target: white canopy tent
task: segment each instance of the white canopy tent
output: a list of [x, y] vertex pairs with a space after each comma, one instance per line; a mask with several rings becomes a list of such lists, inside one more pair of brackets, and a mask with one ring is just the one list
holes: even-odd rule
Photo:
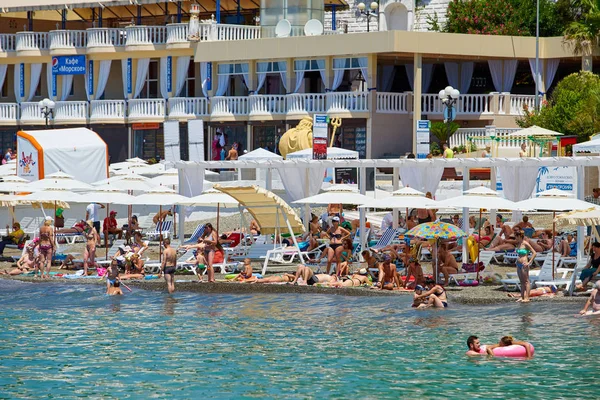
[[[242, 160], [251, 160], [260, 162], [270, 160], [283, 160], [282, 156], [262, 148], [259, 148], [254, 150], [240, 156], [238, 158]], [[269, 167], [264, 168], [256, 168], [256, 174], [255, 179], [261, 181], [265, 181], [265, 188], [268, 190], [272, 190], [273, 170]], [[238, 180], [242, 180], [242, 175], [241, 170], [238, 170]], [[275, 179], [280, 180], [276, 175]]]
[[[354, 159], [359, 159], [359, 154], [357, 151], [349, 150], [341, 148], [333, 147], [327, 147], [327, 160]], [[291, 153], [286, 156], [286, 160], [303, 159], [313, 159], [313, 150], [314, 149], [310, 148]]]
[[600, 134], [596, 134], [591, 136], [589, 141], [584, 142], [575, 144], [572, 147], [574, 153], [590, 152], [591, 153], [600, 153]]

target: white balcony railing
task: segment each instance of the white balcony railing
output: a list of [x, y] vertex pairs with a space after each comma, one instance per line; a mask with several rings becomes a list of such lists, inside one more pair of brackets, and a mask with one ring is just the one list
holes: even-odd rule
[[199, 40], [204, 41], [231, 41], [244, 40], [257, 39], [261, 38], [261, 30], [260, 26], [226, 24], [204, 23], [199, 24]]
[[42, 112], [38, 102], [22, 102], [20, 104], [21, 110], [20, 115], [21, 113], [21, 123], [37, 123], [44, 122], [45, 118]]
[[125, 45], [126, 36], [126, 32], [122, 29], [110, 28], [91, 28], [87, 30], [87, 48], [100, 47], [120, 47]]
[[456, 106], [457, 108], [457, 114], [470, 115], [489, 114], [491, 109], [490, 105], [493, 95], [487, 94], [464, 94], [460, 96]]
[[168, 114], [169, 118], [195, 118], [208, 115], [208, 102], [206, 98], [183, 98], [170, 98], [168, 104]]
[[395, 114], [402, 113], [408, 113], [408, 93], [393, 93], [377, 92], [376, 105], [376, 112], [381, 113]]
[[165, 99], [132, 99], [128, 101], [129, 109], [129, 119], [164, 119], [165, 115]]
[[327, 107], [326, 94], [322, 93], [309, 93], [305, 94], [291, 94], [287, 95], [287, 113], [290, 114], [323, 113], [327, 113]]
[[525, 105], [529, 111], [533, 110], [535, 106], [535, 95], [516, 95], [510, 94], [510, 115], [523, 115]]
[[139, 45], [149, 45], [164, 44], [166, 43], [167, 31], [165, 26], [126, 26], [126, 46]]
[[90, 119], [98, 122], [107, 121], [115, 122], [114, 121], [124, 122], [126, 115], [126, 105], [125, 100], [92, 100], [90, 103]]
[[422, 114], [438, 114], [443, 112], [442, 104], [439, 98], [438, 94], [422, 94], [422, 98], [421, 109]]
[[[486, 128], [460, 128], [452, 135], [451, 135], [448, 141], [449, 147], [454, 148], [454, 147], [467, 146], [468, 139], [474, 137], [486, 137]], [[480, 147], [485, 148], [485, 143], [482, 141], [477, 141], [476, 144]]]
[[166, 32], [167, 37], [166, 42], [167, 44], [184, 43], [188, 42], [188, 33], [189, 31], [187, 23], [173, 23], [166, 26]]
[[326, 94], [327, 100], [328, 112], [369, 112], [369, 92], [331, 92]]
[[15, 51], [16, 34], [0, 34], [0, 52]]
[[211, 117], [222, 117], [233, 116], [248, 115], [248, 96], [216, 96], [211, 99]]
[[87, 101], [57, 101], [54, 112], [54, 119], [55, 123], [66, 122], [84, 122], [87, 120], [88, 112], [88, 105]]
[[16, 32], [16, 51], [48, 50], [48, 32]]
[[249, 115], [252, 116], [277, 115], [284, 115], [286, 112], [286, 95], [251, 95], [249, 98]]
[[[507, 139], [506, 137], [512, 133], [520, 129], [521, 128], [500, 128], [492, 126], [490, 126], [483, 128], [460, 128], [449, 138], [449, 147], [458, 147], [462, 145], [467, 146], [468, 144], [469, 138], [483, 138], [489, 135], [492, 130], [494, 131], [494, 137], [505, 138], [497, 142], [498, 147], [505, 148], [519, 148], [522, 142], [522, 139]], [[478, 140], [471, 141], [480, 149], [484, 149], [486, 145], [490, 145], [490, 141]]]
[[18, 118], [18, 103], [0, 103], [0, 122], [16, 122]]
[[49, 46], [50, 50], [61, 49], [77, 49], [86, 47], [87, 37], [87, 31], [83, 30], [55, 30], [49, 32]]

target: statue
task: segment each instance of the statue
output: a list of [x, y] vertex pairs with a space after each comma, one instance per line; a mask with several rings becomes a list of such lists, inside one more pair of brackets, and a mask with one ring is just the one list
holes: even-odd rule
[[304, 117], [298, 124], [296, 127], [290, 129], [284, 133], [279, 141], [279, 152], [285, 159], [288, 154], [305, 149], [312, 148], [312, 127], [313, 123], [311, 117]]

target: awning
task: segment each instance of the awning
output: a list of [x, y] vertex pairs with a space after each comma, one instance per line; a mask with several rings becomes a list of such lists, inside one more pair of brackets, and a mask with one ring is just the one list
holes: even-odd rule
[[[358, 159], [360, 154], [356, 151], [335, 147], [327, 147], [327, 159], [331, 160], [340, 159]], [[293, 153], [287, 154], [286, 159], [290, 160], [293, 159], [313, 159], [313, 148], [301, 150]]]
[[592, 140], [580, 143], [574, 144], [572, 147], [574, 153], [577, 152], [583, 152], [600, 153], [600, 139], [594, 139], [596, 140]]
[[550, 137], [563, 136], [563, 134], [558, 132], [547, 129], [535, 125], [530, 127], [516, 131], [506, 136], [509, 137]]
[[286, 219], [289, 223], [292, 231], [296, 234], [306, 231], [301, 220], [293, 209], [284, 201], [278, 196], [271, 192], [256, 185], [240, 187], [224, 187], [215, 184], [214, 188], [233, 197], [244, 207], [248, 210], [260, 227], [261, 234], [272, 234], [288, 230]]

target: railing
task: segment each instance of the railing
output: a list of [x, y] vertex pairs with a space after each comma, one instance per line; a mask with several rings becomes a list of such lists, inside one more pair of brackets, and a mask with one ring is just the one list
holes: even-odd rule
[[422, 114], [438, 114], [443, 112], [442, 102], [440, 100], [438, 94], [422, 94], [422, 103], [421, 110]]
[[18, 118], [18, 104], [16, 103], [0, 103], [0, 121], [10, 121], [15, 122]]
[[516, 95], [510, 94], [510, 115], [523, 115], [524, 111], [524, 107], [526, 106], [530, 111], [534, 109], [535, 105], [535, 95]]
[[506, 114], [505, 106], [506, 102], [506, 98], [509, 93], [504, 93], [495, 92], [491, 93], [494, 94], [498, 95], [498, 106], [497, 113], [500, 114]]
[[16, 34], [0, 34], [0, 51], [3, 52], [11, 51], [15, 51]]
[[54, 118], [55, 122], [70, 121], [86, 121], [88, 114], [88, 105], [87, 101], [58, 101], [55, 103]]
[[42, 122], [46, 120], [42, 112], [38, 102], [20, 102], [21, 112], [21, 122]]
[[[275, 29], [275, 26], [261, 26], [261, 38], [273, 38], [277, 37]], [[292, 26], [290, 33], [288, 37], [294, 37], [305, 36], [304, 30], [304, 26]], [[342, 34], [344, 30], [338, 30], [334, 31], [326, 28], [323, 32], [323, 35], [327, 35]]]
[[211, 99], [211, 116], [216, 117], [240, 115], [248, 115], [248, 96], [216, 96]]
[[[468, 146], [468, 138], [487, 137], [493, 133], [494, 137], [502, 139], [497, 142], [497, 146], [501, 148], [519, 148], [523, 140], [522, 138], [508, 139], [507, 137], [514, 132], [521, 128], [500, 128], [493, 126], [488, 126], [484, 128], [459, 128], [450, 138], [448, 142], [451, 148], [463, 145]], [[477, 140], [472, 141], [480, 150], [487, 146], [491, 146], [491, 141]]]
[[286, 95], [250, 95], [249, 98], [249, 116], [258, 115], [266, 115], [273, 114], [282, 115], [286, 113]]
[[231, 41], [244, 40], [257, 39], [261, 38], [261, 30], [259, 26], [226, 24], [202, 23], [199, 26], [199, 31], [198, 33], [200, 41]]
[[369, 112], [369, 92], [331, 92], [327, 94], [327, 98], [328, 112]]
[[287, 95], [287, 113], [290, 114], [319, 113], [326, 113], [327, 109], [326, 94], [322, 93], [310, 93], [306, 94], [291, 94]]
[[87, 31], [83, 30], [55, 30], [49, 32], [50, 50], [59, 49], [85, 48], [87, 40]]
[[166, 44], [183, 43], [188, 43], [188, 32], [189, 32], [187, 23], [175, 23], [166, 25], [167, 34]]
[[407, 103], [408, 99], [408, 93], [393, 93], [377, 92], [376, 103], [376, 112], [381, 113], [390, 113], [394, 114], [401, 113], [408, 113], [408, 107]]
[[110, 120], [115, 120], [124, 121], [126, 116], [126, 105], [125, 100], [92, 100], [90, 103], [90, 119], [96, 120], [100, 122]]
[[208, 102], [206, 98], [184, 98], [181, 97], [177, 98], [170, 98], [168, 104], [168, 114], [169, 118], [193, 118], [208, 115]]
[[465, 94], [460, 96], [456, 106], [458, 114], [471, 115], [485, 114], [489, 114], [491, 109], [490, 104], [493, 96], [488, 94]]
[[127, 35], [125, 30], [121, 29], [111, 28], [88, 28], [87, 31], [87, 48], [96, 47], [120, 47], [125, 45]]
[[166, 33], [167, 31], [165, 26], [129, 26], [125, 28], [126, 32], [126, 46], [137, 45], [145, 45], [166, 44]]
[[16, 32], [16, 51], [46, 50], [48, 49], [48, 32]]
[[153, 118], [153, 119], [165, 117], [165, 99], [132, 99], [128, 101], [129, 109], [129, 118], [134, 119]]
[[[469, 137], [486, 137], [487, 133], [486, 128], [460, 128], [452, 135], [451, 135], [448, 141], [449, 147], [451, 148], [463, 146], [467, 146]], [[475, 144], [480, 148], [485, 148], [487, 144], [483, 141], [476, 141]]]

